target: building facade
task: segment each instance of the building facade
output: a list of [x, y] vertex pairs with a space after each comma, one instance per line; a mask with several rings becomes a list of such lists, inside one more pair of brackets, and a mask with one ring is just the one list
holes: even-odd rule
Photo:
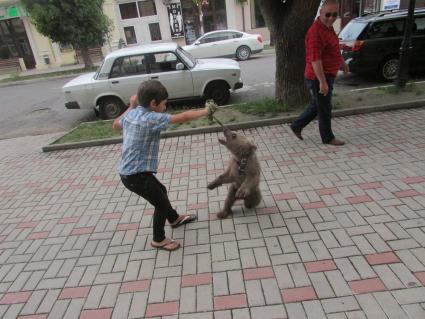
[[[205, 1], [200, 10], [191, 0], [104, 0], [103, 11], [113, 21], [113, 28], [103, 48], [93, 49], [95, 55], [100, 52], [104, 55], [124, 45], [129, 46], [161, 42], [173, 41], [183, 45], [191, 43], [202, 34], [209, 31], [229, 28], [244, 31], [258, 33], [262, 35], [266, 44], [269, 40], [269, 33], [266, 27], [256, 0], [248, 0], [242, 4], [234, 0], [213, 0]], [[72, 47], [55, 43], [40, 34], [32, 23], [26, 10], [20, 4], [20, 0], [0, 0], [0, 70], [13, 71], [32, 69], [42, 69], [80, 63], [79, 55]]]

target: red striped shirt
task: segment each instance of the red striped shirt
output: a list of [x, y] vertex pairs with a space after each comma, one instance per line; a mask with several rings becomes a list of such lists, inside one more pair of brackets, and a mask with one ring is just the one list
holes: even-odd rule
[[316, 77], [311, 62], [321, 60], [325, 75], [335, 76], [340, 68], [343, 61], [342, 58], [339, 47], [339, 40], [333, 28], [329, 28], [321, 22], [318, 17], [309, 29], [305, 38], [306, 56], [306, 65], [304, 74], [306, 78], [314, 80]]

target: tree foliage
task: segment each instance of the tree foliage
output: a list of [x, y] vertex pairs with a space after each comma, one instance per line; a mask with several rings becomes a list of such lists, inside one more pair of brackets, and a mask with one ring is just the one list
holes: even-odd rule
[[92, 64], [87, 51], [89, 47], [98, 46], [103, 45], [110, 30], [112, 24], [109, 18], [103, 13], [102, 8], [103, 0], [22, 0], [23, 4], [29, 9], [30, 16], [38, 31], [51, 39], [55, 42], [59, 42], [65, 44], [70, 44], [75, 48], [81, 50], [86, 67], [90, 67]]
[[276, 77], [275, 96], [277, 100], [290, 106], [299, 105], [305, 102], [308, 96], [304, 86], [305, 51], [304, 42], [305, 35], [308, 29], [313, 22], [321, 0], [257, 0], [265, 20], [266, 24], [274, 37], [276, 54]]

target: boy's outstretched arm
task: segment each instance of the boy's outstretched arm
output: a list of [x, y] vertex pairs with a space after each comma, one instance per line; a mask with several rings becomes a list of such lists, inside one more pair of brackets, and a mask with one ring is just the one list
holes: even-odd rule
[[181, 113], [175, 114], [171, 116], [171, 123], [180, 123], [192, 120], [197, 119], [203, 116], [212, 116], [217, 109], [217, 106], [214, 104], [209, 104], [209, 105], [202, 109], [192, 110], [186, 111]]
[[113, 130], [118, 131], [120, 131], [122, 128], [120, 124], [120, 119], [128, 112], [132, 109], [136, 107], [138, 103], [137, 102], [137, 95], [132, 95], [130, 99], [130, 103], [128, 108], [125, 112], [115, 119], [112, 126]]

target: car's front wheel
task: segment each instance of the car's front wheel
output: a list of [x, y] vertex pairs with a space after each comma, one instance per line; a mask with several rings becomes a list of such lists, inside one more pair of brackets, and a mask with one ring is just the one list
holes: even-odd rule
[[113, 119], [118, 117], [123, 111], [125, 107], [124, 103], [118, 98], [116, 97], [105, 97], [99, 101], [99, 114], [102, 119]]
[[208, 85], [205, 91], [205, 97], [208, 99], [212, 99], [219, 105], [225, 105], [228, 101], [230, 96], [229, 87], [227, 83], [223, 82], [213, 82]]
[[240, 46], [236, 51], [236, 58], [239, 60], [243, 61], [249, 59], [250, 55], [251, 55], [251, 51], [249, 47], [247, 46]]
[[399, 58], [394, 56], [395, 57], [390, 57], [384, 60], [381, 64], [379, 70], [379, 78], [380, 78], [386, 81], [391, 81], [396, 79], [398, 71], [399, 65]]

